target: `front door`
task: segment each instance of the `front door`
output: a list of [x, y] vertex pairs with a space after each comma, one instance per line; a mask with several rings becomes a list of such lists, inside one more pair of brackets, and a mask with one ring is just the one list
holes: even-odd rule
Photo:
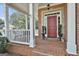
[[49, 16], [47, 17], [48, 29], [48, 37], [51, 38], [56, 38], [57, 36], [57, 16]]

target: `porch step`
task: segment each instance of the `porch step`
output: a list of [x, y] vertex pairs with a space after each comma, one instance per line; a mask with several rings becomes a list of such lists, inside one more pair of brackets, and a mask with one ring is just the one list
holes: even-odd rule
[[45, 53], [37, 51], [32, 51], [32, 55], [35, 56], [54, 56], [46, 53]]
[[65, 55], [65, 51], [61, 48], [57, 48], [53, 47], [55, 48], [50, 49], [52, 48], [48, 49], [49, 50], [42, 48], [44, 49], [38, 48], [40, 49], [34, 49], [33, 52], [36, 53], [43, 55], [43, 54], [49, 56], [50, 55], [57, 56], [61, 56]]

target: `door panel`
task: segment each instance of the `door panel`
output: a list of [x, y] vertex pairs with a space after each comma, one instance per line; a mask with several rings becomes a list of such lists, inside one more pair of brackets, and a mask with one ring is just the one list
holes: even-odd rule
[[49, 16], [47, 17], [48, 25], [48, 37], [55, 38], [57, 37], [57, 16]]

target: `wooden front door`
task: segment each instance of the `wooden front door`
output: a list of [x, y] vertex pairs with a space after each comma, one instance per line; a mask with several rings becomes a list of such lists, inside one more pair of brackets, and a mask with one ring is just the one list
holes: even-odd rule
[[56, 38], [57, 36], [57, 16], [49, 16], [47, 17], [48, 29], [48, 37], [51, 38]]

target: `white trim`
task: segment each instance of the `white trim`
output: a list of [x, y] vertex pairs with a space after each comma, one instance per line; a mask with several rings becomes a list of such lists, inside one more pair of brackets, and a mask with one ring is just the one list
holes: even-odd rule
[[[57, 37], [59, 37], [58, 34], [58, 18], [59, 16], [57, 14]], [[60, 21], [61, 23], [61, 20]]]
[[34, 48], [35, 46], [35, 38], [34, 25], [34, 19], [35, 19], [34, 15], [35, 17], [34, 12], [34, 5], [35, 4], [31, 3], [29, 5], [29, 14], [31, 15], [30, 18], [30, 46], [28, 46]]
[[59, 12], [61, 13], [61, 10], [56, 10], [58, 11], [45, 11], [44, 14], [51, 14]]
[[26, 42], [22, 42], [10, 40], [10, 42], [16, 43], [23, 44], [29, 45], [30, 44]]
[[9, 19], [9, 15], [8, 10], [9, 10], [7, 5], [6, 4], [5, 2], [4, 7], [4, 12], [5, 24], [5, 36], [8, 37], [8, 32], [7, 31], [9, 28], [9, 24], [8, 23]]
[[66, 50], [68, 54], [71, 54], [76, 55], [78, 54], [71, 51], [70, 52], [67, 48]]
[[76, 8], [75, 3], [70, 3], [68, 4], [67, 5], [67, 20], [68, 20], [67, 24], [68, 22], [67, 27], [68, 27], [67, 30], [67, 49], [66, 49], [68, 54], [72, 54], [70, 53], [75, 54], [77, 54], [76, 50], [77, 50], [76, 46], [76, 42], [74, 41], [76, 41], [76, 37], [75, 32], [76, 34], [76, 28], [75, 30], [76, 26], [75, 28], [76, 24], [76, 14], [75, 10], [76, 12], [75, 6]]
[[[49, 11], [49, 12], [47, 12], [45, 11], [43, 16], [44, 16], [43, 18], [48, 16], [45, 16], [47, 14], [57, 13], [58, 12], [60, 13], [60, 15], [57, 14], [56, 15], [49, 15], [49, 16], [57, 16], [57, 37], [58, 37], [58, 16], [63, 16], [61, 15], [61, 10], [58, 10], [58, 11], [51, 11], [51, 12]], [[46, 25], [47, 28], [46, 28], [46, 34], [48, 38], [48, 25]], [[62, 24], [62, 22], [61, 22], [61, 17], [60, 17], [60, 23]], [[41, 22], [42, 24], [43, 22]], [[43, 20], [44, 20], [44, 19]], [[41, 20], [42, 21], [42, 20]]]
[[[46, 18], [46, 23], [47, 23], [46, 28], [47, 26], [46, 30], [47, 28], [46, 32], [47, 38], [48, 36], [48, 24], [47, 21], [48, 21]], [[47, 18], [47, 16], [45, 17]]]

